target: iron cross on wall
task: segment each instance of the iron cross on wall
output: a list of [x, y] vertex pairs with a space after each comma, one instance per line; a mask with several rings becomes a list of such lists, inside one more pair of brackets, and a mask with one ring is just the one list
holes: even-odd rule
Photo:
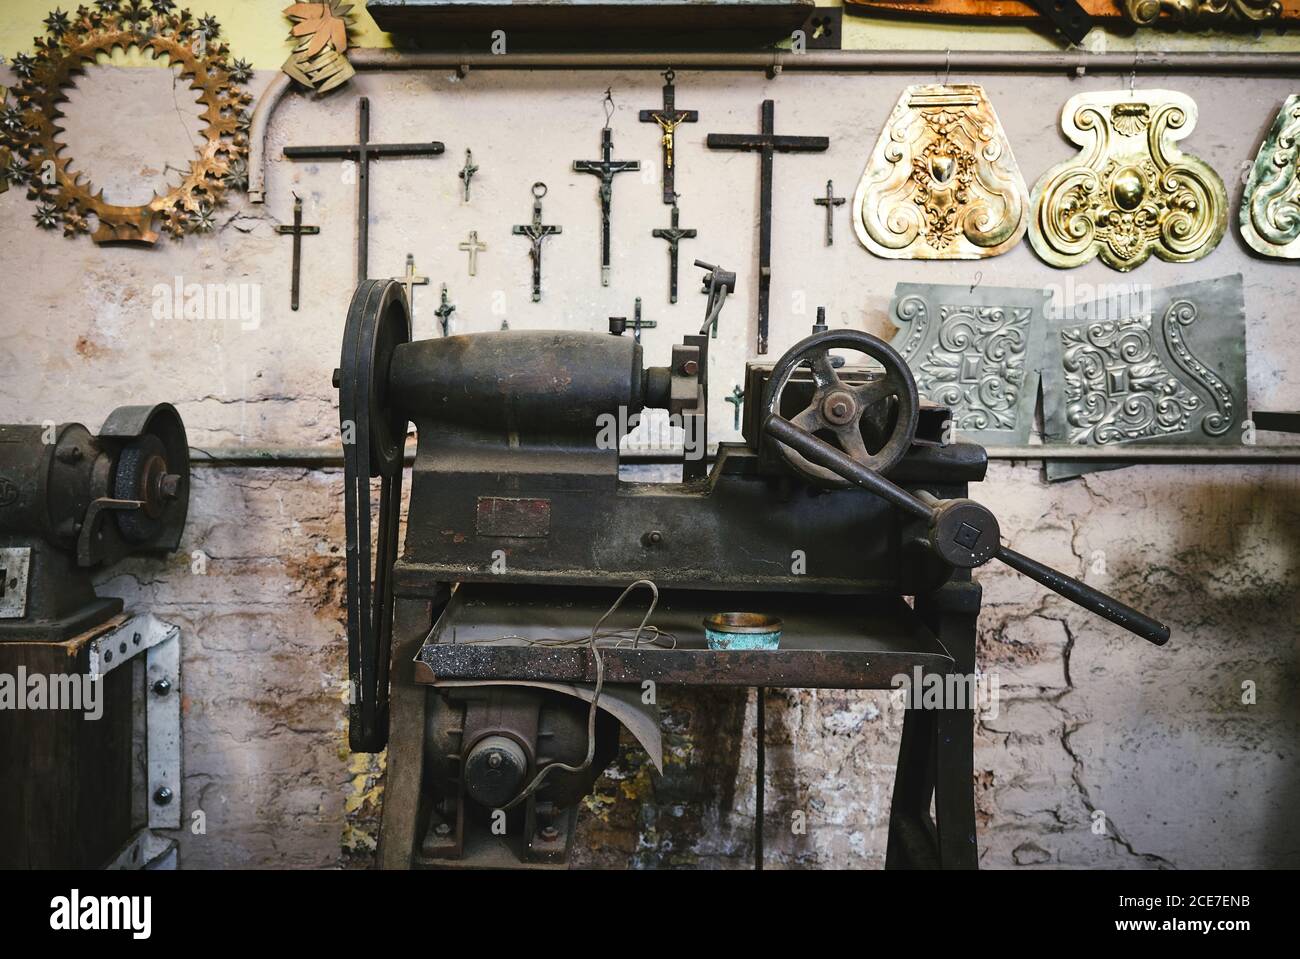
[[291, 291], [291, 310], [295, 311], [299, 310], [301, 257], [301, 237], [305, 235], [318, 235], [320, 231], [318, 226], [302, 224], [303, 206], [301, 198], [294, 193], [293, 226], [278, 225], [276, 229], [280, 235], [293, 235]]
[[834, 208], [845, 203], [846, 198], [834, 196], [833, 180], [828, 180], [826, 184], [826, 192], [824, 197], [816, 197], [813, 201], [816, 205], [825, 206], [825, 242], [827, 246], [833, 245], [833, 234]]
[[675, 132], [678, 124], [698, 121], [698, 112], [694, 110], [678, 110], [675, 106], [674, 70], [669, 69], [663, 75], [666, 82], [662, 89], [663, 105], [661, 109], [647, 109], [639, 111], [639, 121], [657, 123], [662, 131], [661, 143], [663, 155], [663, 203], [668, 204], [676, 204], [676, 195], [674, 183], [675, 157]]
[[375, 144], [369, 141], [370, 129], [370, 114], [368, 98], [361, 97], [358, 104], [358, 143], [320, 146], [293, 146], [284, 148], [283, 157], [293, 160], [317, 160], [334, 159], [352, 161], [357, 164], [357, 229], [356, 280], [357, 284], [368, 278], [369, 171], [371, 160], [386, 157], [438, 156], [444, 152], [444, 144], [440, 142]]
[[612, 131], [608, 123], [602, 129], [602, 159], [598, 161], [592, 160], [574, 160], [573, 165], [574, 172], [586, 173], [598, 176], [602, 182], [599, 191], [602, 219], [602, 243], [601, 276], [602, 286], [609, 286], [611, 254], [610, 223], [613, 175], [620, 173], [640, 170], [639, 160], [611, 160], [612, 146]]
[[776, 135], [774, 131], [774, 100], [762, 101], [762, 127], [758, 134], [708, 134], [706, 144], [711, 149], [733, 150], [759, 152], [761, 161], [760, 192], [758, 324], [757, 353], [764, 354], [768, 353], [769, 310], [771, 275], [771, 256], [773, 157], [775, 152], [825, 152], [829, 146], [828, 137]]

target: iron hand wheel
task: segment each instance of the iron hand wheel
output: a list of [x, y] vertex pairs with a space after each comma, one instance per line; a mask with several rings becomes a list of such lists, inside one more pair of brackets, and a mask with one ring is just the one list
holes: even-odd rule
[[[815, 436], [833, 438], [843, 452], [856, 462], [878, 473], [887, 473], [908, 451], [916, 434], [920, 403], [914, 378], [904, 359], [881, 339], [861, 331], [845, 330], [816, 333], [791, 347], [777, 362], [767, 387], [764, 409], [766, 415], [780, 415], [782, 395], [794, 372], [806, 363], [811, 369], [816, 389], [808, 406], [789, 420], [793, 425]], [[841, 379], [832, 362], [829, 351], [836, 348], [853, 349], [866, 354], [884, 366], [884, 374], [861, 384], [850, 384]], [[813, 463], [779, 440], [774, 446], [782, 459], [797, 473], [823, 486], [845, 488], [852, 484], [834, 471]]]

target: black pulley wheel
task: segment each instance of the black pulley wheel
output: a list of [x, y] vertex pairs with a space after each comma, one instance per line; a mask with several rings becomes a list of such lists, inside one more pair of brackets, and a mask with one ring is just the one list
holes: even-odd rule
[[[349, 671], [350, 675], [349, 740], [355, 752], [378, 752], [387, 744], [388, 680], [392, 619], [392, 567], [398, 553], [398, 525], [407, 418], [389, 404], [389, 371], [395, 349], [410, 341], [409, 309], [401, 284], [390, 280], [365, 280], [358, 286], [349, 308], [338, 376], [340, 425], [344, 451]], [[371, 477], [381, 478], [375, 552], [371, 552], [372, 504]]]
[[349, 307], [339, 373], [340, 423], [345, 447], [352, 441], [359, 442], [364, 435], [368, 440], [364, 454], [371, 476], [390, 475], [403, 461], [407, 421], [388, 406], [388, 375], [394, 348], [411, 340], [409, 310], [401, 284], [387, 280], [366, 280], [358, 287]]

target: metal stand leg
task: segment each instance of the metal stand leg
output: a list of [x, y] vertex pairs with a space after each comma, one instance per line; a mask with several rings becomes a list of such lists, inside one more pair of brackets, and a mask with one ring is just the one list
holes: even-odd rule
[[[973, 752], [974, 703], [965, 703], [966, 708], [909, 709], [905, 718], [893, 799], [886, 868], [977, 868], [978, 854], [975, 826]], [[917, 597], [916, 612], [954, 657], [954, 671], [965, 676], [973, 675], [975, 667], [975, 636], [981, 592], [977, 585], [968, 580], [951, 582], [930, 595]], [[933, 794], [935, 815], [931, 821], [930, 802]]]
[[394, 606], [393, 657], [391, 670], [390, 723], [385, 784], [377, 862], [381, 869], [409, 869], [419, 842], [418, 825], [424, 752], [426, 688], [414, 682], [413, 660], [433, 624], [435, 603], [427, 598], [396, 597]]
[[763, 835], [765, 786], [765, 687], [756, 687], [756, 783], [754, 841], [755, 869], [759, 871], [763, 870], [764, 852], [764, 839]]
[[908, 709], [905, 716], [890, 814], [889, 836], [886, 857], [886, 868], [936, 868], [939, 864], [938, 839], [936, 829], [930, 815], [931, 798], [934, 792], [934, 770], [935, 712], [918, 709]]

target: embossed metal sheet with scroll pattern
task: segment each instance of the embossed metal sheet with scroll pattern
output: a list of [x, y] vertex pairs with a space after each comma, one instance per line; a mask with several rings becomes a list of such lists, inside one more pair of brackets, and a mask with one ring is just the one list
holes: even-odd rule
[[1239, 214], [1241, 236], [1251, 248], [1267, 256], [1290, 259], [1300, 259], [1300, 128], [1300, 94], [1292, 94], [1284, 103], [1260, 148], [1244, 189]]
[[1017, 244], [1026, 230], [1030, 197], [1005, 134], [982, 87], [974, 84], [909, 85], [902, 93], [869, 158], [852, 202], [853, 222], [859, 240], [876, 256], [898, 259], [976, 259], [999, 255]]
[[1221, 240], [1227, 224], [1227, 195], [1221, 177], [1203, 161], [1179, 150], [1175, 143], [1191, 134], [1198, 116], [1195, 101], [1181, 92], [1160, 90], [1119, 91], [1077, 94], [1065, 103], [1061, 129], [1082, 150], [1076, 158], [1051, 168], [1033, 188], [1030, 242], [1040, 257], [1055, 267], [1076, 267], [1099, 256], [1107, 265], [1124, 272], [1139, 266], [1153, 254], [1166, 261], [1187, 262], [1206, 256]]
[[[1246, 416], [1245, 304], [1242, 276], [1238, 274], [1153, 291], [1136, 284], [1127, 296], [1095, 300], [1051, 319], [1043, 377], [1045, 443], [1108, 446], [1117, 444], [1234, 445], [1242, 443], [1242, 424]], [[1048, 479], [1072, 477], [1093, 468], [1067, 462], [1048, 462]]]
[[1041, 367], [1047, 293], [1044, 289], [1003, 288], [978, 286], [899, 283], [896, 288], [889, 315], [900, 329], [890, 344], [904, 356], [913, 372], [921, 397], [949, 408], [960, 439], [991, 445], [1026, 445], [1032, 425]]

